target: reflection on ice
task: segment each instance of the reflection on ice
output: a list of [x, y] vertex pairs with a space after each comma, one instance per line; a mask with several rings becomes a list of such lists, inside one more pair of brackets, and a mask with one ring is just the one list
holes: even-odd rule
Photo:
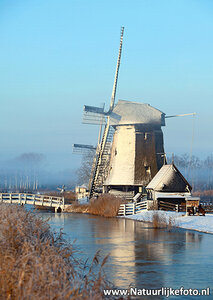
[[117, 287], [126, 288], [131, 285], [140, 288], [178, 287], [182, 285], [185, 287], [204, 288], [212, 284], [211, 279], [213, 275], [213, 255], [211, 249], [213, 245], [213, 236], [196, 232], [175, 229], [171, 231], [159, 229], [153, 229], [150, 224], [121, 218], [105, 218], [87, 215], [77, 214], [40, 214], [45, 218], [50, 217], [49, 222], [54, 230], [64, 229], [66, 239], [77, 240], [76, 243], [81, 252], [79, 255], [85, 259], [92, 258], [94, 254], [97, 250], [101, 249], [103, 256], [111, 253], [105, 270], [109, 278]]

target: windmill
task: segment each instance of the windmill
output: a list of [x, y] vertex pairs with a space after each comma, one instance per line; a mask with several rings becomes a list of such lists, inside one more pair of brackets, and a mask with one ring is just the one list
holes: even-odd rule
[[60, 192], [60, 193], [64, 193], [65, 191], [65, 185], [62, 185], [62, 187], [57, 187], [57, 190], [61, 191]]
[[[97, 146], [91, 173], [89, 185], [89, 198], [96, 196], [103, 192], [107, 192], [127, 198], [127, 196], [132, 198], [137, 192], [142, 192], [147, 185], [165, 163], [165, 156], [162, 127], [165, 126], [165, 118], [180, 116], [183, 115], [168, 116], [164, 113], [148, 104], [123, 100], [119, 100], [115, 105], [115, 100], [120, 63], [122, 48], [124, 28], [122, 26], [121, 32], [119, 52], [109, 110], [105, 112], [104, 108], [84, 105], [84, 123], [95, 124], [101, 124], [99, 135], [99, 142]], [[105, 124], [102, 136], [101, 131], [103, 124]]]

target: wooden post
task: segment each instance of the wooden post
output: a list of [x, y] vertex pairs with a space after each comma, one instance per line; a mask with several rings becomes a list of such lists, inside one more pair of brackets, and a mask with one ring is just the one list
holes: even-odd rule
[[135, 210], [136, 206], [135, 208], [135, 203], [133, 203], [133, 215], [135, 214]]
[[10, 203], [12, 203], [12, 194], [10, 192], [9, 196], [10, 194], [9, 199], [10, 197]]
[[188, 206], [186, 201], [186, 216], [190, 215], [188, 213]]
[[124, 204], [124, 216], [126, 216], [126, 204]]

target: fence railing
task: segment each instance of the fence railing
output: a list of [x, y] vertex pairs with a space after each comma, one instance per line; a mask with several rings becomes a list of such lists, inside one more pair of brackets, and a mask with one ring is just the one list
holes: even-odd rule
[[[133, 203], [121, 204], [118, 213], [118, 215], [121, 216], [133, 215], [142, 212], [140, 211], [148, 210], [148, 203], [147, 199], [142, 201], [138, 203]], [[185, 212], [186, 210], [186, 206], [184, 205], [170, 203], [168, 202], [161, 201], [159, 202], [158, 203], [158, 210], [171, 211], [181, 212]]]
[[175, 204], [163, 201], [159, 201], [158, 204], [158, 210], [171, 211], [181, 212], [185, 212], [186, 210], [186, 205]]
[[121, 204], [119, 209], [118, 214], [120, 216], [133, 215], [139, 213], [144, 210], [147, 210], [147, 201], [145, 200], [138, 203], [133, 203]]
[[[141, 212], [148, 209], [148, 204], [147, 200], [144, 200], [138, 203], [133, 203], [121, 204], [119, 210], [118, 215], [121, 216], [133, 215]], [[169, 202], [161, 201], [160, 201], [159, 200], [157, 209], [159, 210], [168, 211], [182, 212], [186, 212], [186, 205], [176, 204], [174, 204]], [[213, 203], [205, 202], [201, 202], [201, 204], [206, 213], [213, 213]]]
[[213, 213], [213, 203], [211, 202], [207, 202], [201, 201], [201, 203], [200, 203], [207, 214], [208, 213]]
[[59, 208], [59, 206], [62, 210], [64, 207], [64, 197], [59, 197], [46, 195], [40, 194], [36, 194], [16, 193], [0, 193], [0, 202], [8, 203], [25, 204], [29, 204], [33, 205], [42, 206], [52, 207]]

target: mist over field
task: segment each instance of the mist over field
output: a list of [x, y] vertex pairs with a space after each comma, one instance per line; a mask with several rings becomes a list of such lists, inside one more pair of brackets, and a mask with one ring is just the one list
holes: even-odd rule
[[[66, 157], [62, 157], [56, 156], [55, 160], [51, 157], [55, 164], [50, 163], [48, 156], [41, 153], [32, 152], [28, 152], [16, 156], [11, 159], [5, 160], [1, 159], [0, 164], [0, 190], [26, 190], [51, 189], [55, 189], [59, 186], [66, 185], [67, 189], [74, 189], [75, 185], [88, 183], [94, 154], [93, 152], [86, 155], [70, 155], [70, 161], [73, 157], [77, 160], [75, 165], [68, 161]], [[167, 157], [167, 162], [171, 163], [173, 158], [175, 164], [186, 178], [192, 186], [194, 191], [199, 190], [206, 190], [213, 189], [213, 155], [211, 154], [205, 157], [200, 157], [183, 153], [183, 154], [171, 156], [171, 155]]]
[[31, 153], [23, 153], [11, 159], [6, 160], [0, 159], [0, 189], [3, 190], [15, 189], [16, 190], [37, 190], [40, 188], [54, 188], [57, 186], [65, 184], [68, 188], [72, 189], [75, 185], [76, 181], [76, 168], [71, 165], [63, 164], [63, 159], [58, 161], [54, 161], [54, 164], [50, 164], [47, 156], [41, 153], [29, 152]]

